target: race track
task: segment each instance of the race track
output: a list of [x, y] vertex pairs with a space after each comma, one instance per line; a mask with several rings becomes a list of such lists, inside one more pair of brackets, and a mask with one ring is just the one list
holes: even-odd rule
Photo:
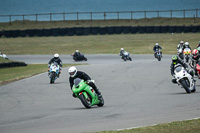
[[[78, 99], [72, 97], [72, 93], [69, 86], [67, 68], [62, 69], [62, 72], [60, 78], [56, 80], [55, 84], [49, 84], [49, 79], [46, 72], [32, 77], [11, 83], [6, 85], [0, 86], [0, 133], [76, 133], [100, 131], [121, 129], [155, 124], [195, 118], [200, 118], [200, 82], [197, 78], [196, 93], [187, 94], [180, 86], [171, 83], [170, 67], [171, 59], [171, 55], [164, 55], [161, 62], [159, 62], [151, 55], [131, 55], [133, 61], [122, 61], [118, 55], [86, 55], [88, 62], [77, 62], [80, 63], [87, 63], [90, 65], [85, 65], [77, 66], [78, 70], [83, 71], [90, 75], [96, 82], [102, 93], [105, 101], [105, 106], [101, 107], [97, 107], [95, 106], [90, 109], [86, 109]], [[10, 59], [24, 61], [29, 64], [34, 63], [47, 63], [52, 56], [48, 55], [44, 56], [40, 55], [35, 56], [29, 55], [19, 56], [8, 56]], [[75, 63], [70, 55], [62, 55], [60, 56], [64, 63]]]

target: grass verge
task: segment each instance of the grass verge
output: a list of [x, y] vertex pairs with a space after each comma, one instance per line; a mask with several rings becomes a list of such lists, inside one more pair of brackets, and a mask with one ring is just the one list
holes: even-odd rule
[[[28, 64], [27, 66], [19, 67], [3, 68], [0, 69], [0, 85], [4, 85], [11, 82], [19, 80], [33, 76], [44, 72], [47, 72], [48, 69], [47, 64]], [[78, 65], [76, 64], [63, 64], [63, 67], [67, 67], [75, 65]]]
[[139, 26], [137, 25], [144, 26], [172, 26], [176, 25], [177, 26], [181, 26], [186, 25], [184, 26], [196, 25], [200, 25], [200, 18], [165, 18], [159, 17], [157, 18], [150, 18], [136, 19], [128, 20], [130, 19], [103, 20], [78, 20], [56, 21], [51, 21], [53, 22], [47, 21], [31, 21], [25, 20], [24, 22], [22, 21], [15, 21], [10, 24], [9, 22], [7, 23], [0, 23], [0, 30], [16, 30], [35, 29], [44, 29], [57, 28], [76, 27], [91, 27], [89, 26], [96, 27], [117, 26]]
[[200, 133], [200, 119], [194, 119], [196, 120], [192, 120], [180, 121], [168, 123], [160, 124], [154, 126], [150, 126], [138, 128], [124, 130], [116, 131], [109, 131], [95, 132], [98, 133]]
[[0, 50], [4, 53], [9, 57], [8, 55], [29, 54], [49, 54], [53, 55], [54, 53], [65, 54], [72, 54], [77, 48], [81, 52], [87, 54], [115, 54], [119, 53], [121, 47], [128, 51], [132, 54], [153, 54], [153, 47], [157, 41], [163, 49], [163, 54], [175, 54], [177, 53], [176, 49], [177, 45], [181, 40], [188, 41], [193, 49], [195, 48], [200, 40], [200, 33], [177, 33], [175, 34], [167, 33], [164, 34], [137, 34], [103, 35], [76, 36], [52, 37], [36, 37], [14, 38], [0, 38]]

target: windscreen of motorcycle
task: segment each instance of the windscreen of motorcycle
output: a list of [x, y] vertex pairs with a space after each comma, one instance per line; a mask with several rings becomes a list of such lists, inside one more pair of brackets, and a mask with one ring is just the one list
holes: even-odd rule
[[182, 66], [181, 68], [180, 66], [175, 69], [176, 72], [180, 72], [182, 70]]
[[74, 86], [77, 87], [81, 81], [81, 79], [80, 78], [76, 78], [74, 81]]

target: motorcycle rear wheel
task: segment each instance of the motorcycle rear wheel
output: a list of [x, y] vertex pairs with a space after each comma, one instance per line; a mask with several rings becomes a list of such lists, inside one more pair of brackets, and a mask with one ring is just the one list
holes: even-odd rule
[[85, 98], [83, 94], [79, 95], [79, 97], [82, 103], [85, 107], [89, 109], [90, 107], [91, 109], [91, 101], [89, 101]]
[[104, 100], [102, 96], [100, 102], [100, 103], [96, 106], [101, 107], [104, 105]]

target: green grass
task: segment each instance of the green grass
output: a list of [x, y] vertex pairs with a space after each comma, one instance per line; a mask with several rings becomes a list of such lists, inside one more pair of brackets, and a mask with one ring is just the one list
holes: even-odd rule
[[[2, 85], [15, 81], [36, 75], [44, 72], [47, 72], [48, 68], [47, 64], [28, 64], [27, 66], [19, 67], [3, 68], [0, 69], [0, 85]], [[71, 66], [76, 64], [63, 64], [63, 67], [66, 67]]]
[[138, 128], [131, 129], [127, 130], [115, 131], [109, 131], [95, 132], [98, 133], [200, 133], [200, 119], [197, 119], [195, 120], [180, 121], [169, 123], [159, 124], [155, 126], [150, 126]]
[[176, 54], [176, 49], [177, 45], [181, 40], [188, 41], [193, 49], [194, 49], [200, 40], [200, 33], [184, 33], [174, 34], [166, 33], [164, 34], [137, 34], [103, 35], [99, 35], [79, 36], [75, 36], [53, 37], [36, 37], [14, 38], [0, 38], [0, 48], [2, 52], [8, 55], [11, 54], [15, 55], [20, 54], [52, 54], [56, 53], [63, 54], [71, 54], [77, 49], [86, 54], [115, 54], [119, 53], [121, 47], [128, 51], [132, 54], [153, 54], [152, 49], [157, 41], [163, 48], [163, 54]]
[[144, 26], [162, 26], [171, 25], [169, 26], [175, 25], [179, 26], [186, 25], [188, 26], [193, 25], [200, 25], [200, 18], [195, 18], [197, 19], [191, 18], [147, 18], [145, 19], [138, 19], [128, 20], [124, 19], [118, 20], [92, 20], [94, 21], [89, 20], [69, 21], [51, 21], [53, 22], [45, 21], [38, 21], [37, 23], [34, 21], [27, 21], [27, 20], [23, 22], [24, 21], [14, 21], [10, 26], [10, 23], [0, 23], [0, 30], [16, 30], [35, 29], [45, 29], [56, 28], [75, 27], [88, 27], [93, 26], [93, 27], [97, 26], [101, 27], [112, 26], [139, 26], [137, 25]]

